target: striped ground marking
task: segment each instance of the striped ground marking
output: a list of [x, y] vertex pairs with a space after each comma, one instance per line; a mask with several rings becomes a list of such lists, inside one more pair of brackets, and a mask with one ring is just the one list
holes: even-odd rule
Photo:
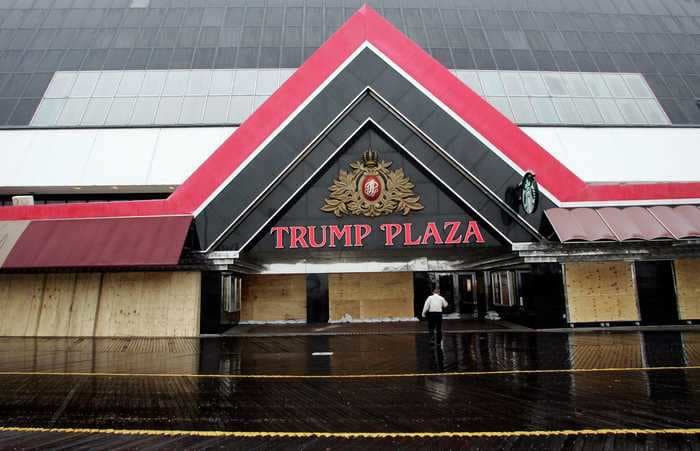
[[187, 430], [151, 430], [76, 428], [46, 428], [24, 427], [0, 427], [0, 432], [37, 433], [99, 434], [122, 435], [175, 436], [218, 437], [249, 438], [321, 438], [358, 439], [411, 438], [456, 438], [489, 437], [577, 436], [584, 435], [647, 435], [654, 434], [693, 435], [700, 434], [700, 428], [637, 429], [633, 428], [609, 429], [552, 430], [490, 431], [467, 432], [457, 431], [429, 432], [299, 432], [275, 431], [271, 432], [261, 431], [209, 431]]

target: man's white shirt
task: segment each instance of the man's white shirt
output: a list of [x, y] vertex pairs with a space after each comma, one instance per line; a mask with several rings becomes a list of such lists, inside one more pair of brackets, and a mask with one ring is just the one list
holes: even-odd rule
[[427, 298], [424, 305], [422, 315], [425, 316], [427, 312], [442, 312], [444, 308], [448, 308], [448, 303], [443, 297], [438, 294], [433, 294]]

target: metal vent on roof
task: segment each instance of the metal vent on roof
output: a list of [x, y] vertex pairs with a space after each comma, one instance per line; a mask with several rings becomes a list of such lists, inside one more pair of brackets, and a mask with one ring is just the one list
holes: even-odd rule
[[34, 205], [34, 199], [32, 195], [20, 195], [16, 196], [12, 196], [12, 205], [15, 206], [25, 206]]

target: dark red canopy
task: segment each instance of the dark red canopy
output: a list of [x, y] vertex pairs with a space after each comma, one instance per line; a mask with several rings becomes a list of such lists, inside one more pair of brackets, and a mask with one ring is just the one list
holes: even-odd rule
[[692, 205], [680, 206], [631, 207], [623, 208], [557, 208], [549, 209], [545, 213], [561, 242], [576, 241], [614, 241], [637, 240], [680, 239], [700, 237], [700, 207]]
[[188, 229], [192, 219], [191, 215], [175, 215], [167, 216], [28, 220], [5, 222], [0, 230], [0, 267], [5, 268], [91, 267], [173, 265], [178, 263]]

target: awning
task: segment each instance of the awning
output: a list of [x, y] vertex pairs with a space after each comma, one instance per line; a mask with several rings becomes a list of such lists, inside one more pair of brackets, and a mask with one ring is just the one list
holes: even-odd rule
[[700, 238], [700, 207], [692, 205], [674, 206], [635, 207], [619, 208], [555, 208], [544, 211], [561, 242], [578, 241], [615, 241], [638, 240], [675, 239]]
[[178, 263], [186, 235], [192, 219], [190, 215], [95, 218], [55, 219], [4, 221], [0, 222], [0, 268], [104, 267], [174, 265]]

